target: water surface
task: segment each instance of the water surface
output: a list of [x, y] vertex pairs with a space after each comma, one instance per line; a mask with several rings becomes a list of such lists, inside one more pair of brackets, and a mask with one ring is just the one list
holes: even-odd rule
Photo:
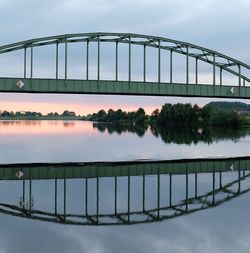
[[[83, 176], [76, 178], [55, 178], [17, 179], [15, 174], [17, 170], [25, 171], [25, 167], [17, 166], [10, 174], [15, 178], [2, 178], [0, 182], [0, 252], [127, 252], [248, 252], [250, 248], [250, 231], [249, 218], [250, 206], [248, 189], [250, 185], [247, 169], [243, 178], [243, 171], [238, 170], [238, 162], [229, 162], [222, 174], [222, 184], [230, 186], [216, 193], [215, 201], [224, 201], [220, 204], [188, 214], [179, 210], [182, 215], [160, 221], [150, 222], [139, 224], [124, 224], [121, 217], [119, 226], [87, 226], [59, 224], [62, 217], [56, 222], [34, 220], [29, 218], [29, 209], [46, 211], [51, 213], [55, 213], [55, 185], [57, 185], [57, 213], [69, 213], [86, 214], [86, 204], [88, 215], [96, 215], [96, 211], [103, 213], [114, 213], [115, 193], [115, 180], [117, 180], [117, 212], [124, 213], [128, 212], [128, 195], [130, 195], [129, 211], [136, 212], [143, 209], [143, 186], [145, 182], [145, 211], [169, 205], [170, 197], [170, 180], [172, 176], [172, 204], [185, 209], [185, 203], [189, 203], [189, 207], [198, 206], [199, 202], [185, 202], [186, 198], [191, 198], [195, 196], [195, 173], [174, 175], [154, 173], [149, 175], [140, 174], [133, 176], [125, 174], [114, 177], [110, 175], [106, 177], [94, 177], [87, 179], [88, 198], [86, 202], [86, 180]], [[112, 126], [94, 125], [90, 122], [36, 121], [0, 121], [0, 163], [61, 162], [122, 161], [146, 159], [158, 160], [207, 157], [226, 157], [249, 156], [250, 133], [248, 129], [229, 130], [211, 129], [191, 129], [156, 131], [149, 129], [123, 129]], [[217, 167], [216, 171], [198, 172], [197, 177], [197, 187], [198, 195], [206, 196], [207, 193], [220, 188], [220, 173]], [[22, 217], [16, 217], [9, 213], [11, 209], [5, 204], [23, 208], [28, 212]], [[147, 212], [145, 216], [130, 216], [134, 219], [153, 217], [158, 214]], [[213, 194], [203, 198], [205, 206], [213, 200]], [[186, 194], [187, 186], [188, 178], [188, 194]], [[165, 214], [163, 209], [159, 215]], [[198, 164], [194, 169], [201, 168]], [[235, 196], [228, 201], [229, 196]], [[135, 166], [135, 171], [139, 172]]]
[[115, 161], [145, 159], [162, 160], [187, 158], [231, 156], [245, 156], [249, 155], [250, 133], [250, 129], [227, 130], [221, 129], [198, 129], [194, 130], [190, 129], [169, 129], [162, 132], [157, 132], [149, 129], [141, 129], [136, 128], [125, 131], [120, 131], [116, 128], [108, 126], [99, 126], [90, 122], [72, 121], [0, 121], [0, 148], [2, 155], [0, 158], [0, 163], [35, 162], [43, 162], [110, 161]]

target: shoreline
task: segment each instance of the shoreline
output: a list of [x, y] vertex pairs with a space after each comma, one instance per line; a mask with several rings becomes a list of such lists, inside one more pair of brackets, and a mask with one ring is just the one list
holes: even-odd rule
[[[98, 121], [86, 119], [81, 118], [83, 117], [75, 116], [67, 116], [57, 117], [39, 116], [37, 117], [32, 118], [24, 117], [19, 118], [7, 117], [0, 117], [0, 122], [7, 121], [86, 121], [91, 122], [94, 124], [105, 124], [110, 125], [108, 124], [117, 125], [125, 125], [136, 126], [140, 127], [141, 126], [146, 126], [143, 124], [131, 124], [131, 122], [121, 122], [117, 121], [105, 122]], [[250, 127], [250, 120], [246, 120], [244, 123], [244, 118], [242, 123], [237, 126], [240, 127]], [[181, 125], [177, 124], [173, 124], [171, 125], [172, 127], [179, 126], [181, 127], [186, 126], [190, 126], [189, 124], [185, 124]], [[215, 127], [225, 127], [225, 126], [219, 124], [217, 125], [210, 124], [206, 126]], [[203, 127], [203, 125], [199, 125], [194, 124], [194, 126], [201, 127]], [[151, 125], [152, 124], [146, 123], [147, 126]], [[226, 127], [230, 127], [231, 126], [226, 126]], [[193, 124], [190, 125], [193, 126]], [[165, 126], [168, 127], [170, 126]]]
[[83, 121], [82, 117], [75, 116], [77, 117], [72, 116], [56, 117], [50, 117], [44, 116], [46, 117], [41, 116], [43, 117], [37, 117], [31, 118], [25, 117], [27, 118], [23, 117], [19, 118], [7, 117], [0, 117], [0, 121], [34, 121], [51, 120], [67, 120], [71, 121], [73, 120], [77, 121], [81, 120]]

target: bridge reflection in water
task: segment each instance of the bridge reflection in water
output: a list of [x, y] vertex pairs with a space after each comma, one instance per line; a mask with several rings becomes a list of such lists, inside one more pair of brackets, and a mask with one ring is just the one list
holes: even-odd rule
[[[9, 200], [4, 201], [0, 200], [0, 212], [6, 214], [44, 221], [67, 224], [86, 225], [125, 225], [160, 221], [173, 218], [217, 206], [250, 191], [250, 157], [239, 157], [237, 158], [202, 159], [160, 161], [151, 161], [82, 163], [46, 164], [16, 164], [0, 166], [0, 175], [1, 183], [8, 181], [9, 192], [17, 192], [12, 197], [14, 204]], [[39, 182], [41, 187], [39, 191], [34, 190]], [[175, 190], [175, 184], [179, 185], [182, 190]], [[76, 203], [73, 209], [70, 203]], [[108, 208], [108, 213], [104, 210]]]

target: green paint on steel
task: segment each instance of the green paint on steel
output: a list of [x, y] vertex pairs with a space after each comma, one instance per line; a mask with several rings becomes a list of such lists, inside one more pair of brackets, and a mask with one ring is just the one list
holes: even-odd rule
[[[43, 46], [64, 43], [67, 41], [67, 43], [97, 42], [110, 42], [108, 43], [116, 42], [134, 45], [138, 45], [151, 47], [158, 48], [165, 50], [171, 51], [178, 54], [186, 55], [190, 57], [196, 58], [209, 64], [214, 65], [221, 68], [226, 71], [238, 76], [249, 82], [250, 80], [247, 76], [244, 76], [230, 67], [237, 65], [245, 68], [250, 70], [250, 66], [244, 63], [233, 58], [223, 54], [210, 49], [186, 42], [162, 37], [148, 35], [128, 33], [115, 33], [100, 32], [96, 33], [89, 33], [67, 34], [45, 37], [32, 39], [18, 42], [6, 45], [0, 46], [0, 54], [2, 54], [14, 51], [34, 47], [32, 48]], [[215, 56], [218, 61], [214, 62], [208, 57]], [[191, 50], [184, 50], [188, 47]], [[223, 58], [225, 62], [221, 61]]]
[[[250, 69], [249, 65], [233, 58], [215, 51], [186, 42], [155, 36], [127, 33], [110, 33], [100, 32], [98, 33], [90, 33], [68, 34], [32, 39], [11, 44], [0, 46], [0, 55], [19, 50], [24, 50], [24, 60], [23, 66], [24, 70], [23, 80], [25, 85], [20, 91], [15, 87], [15, 83], [22, 78], [0, 78], [0, 92], [19, 92], [42, 93], [68, 93], [91, 94], [109, 94], [142, 95], [181, 96], [204, 97], [250, 98], [250, 80], [249, 73]], [[56, 62], [55, 79], [45, 79], [39, 78], [33, 79], [33, 51], [38, 47], [48, 46], [51, 45], [56, 45], [55, 62]], [[86, 76], [84, 80], [68, 80], [68, 45], [72, 43], [86, 44]], [[102, 80], [101, 76], [101, 44], [108, 43], [114, 46], [116, 53], [114, 79], [109, 81]], [[158, 50], [158, 82], [153, 83], [146, 80], [146, 67], [147, 63], [146, 50], [149, 46]], [[144, 49], [143, 54], [143, 74], [142, 78], [143, 82], [138, 82], [133, 79], [132, 45], [139, 45]], [[185, 83], [174, 83], [173, 78], [173, 54], [178, 54], [186, 56], [186, 79]], [[119, 70], [119, 61], [118, 44], [127, 44], [128, 48], [127, 56], [128, 58], [128, 81], [118, 80]], [[198, 84], [198, 60], [212, 66], [213, 84]], [[97, 61], [96, 66], [90, 66], [97, 69], [96, 80], [89, 81], [89, 44], [95, 43], [97, 46]], [[65, 46], [64, 55], [64, 67], [65, 75], [63, 80], [58, 80], [59, 66], [58, 60], [59, 54], [58, 47], [60, 44]], [[161, 50], [169, 51], [170, 56], [169, 63], [170, 68], [167, 72], [161, 68]], [[230, 73], [239, 79], [232, 86], [222, 82], [222, 70]], [[195, 79], [194, 83], [190, 83], [189, 58], [195, 59]], [[170, 83], [164, 83], [161, 78], [162, 74], [169, 74]], [[220, 69], [220, 83], [216, 84], [216, 70]], [[29, 50], [31, 57], [30, 62], [30, 66], [27, 66], [27, 50]], [[30, 79], [27, 79], [27, 68], [30, 68]]]
[[[104, 81], [92, 80], [74, 80], [66, 79], [68, 80], [60, 79], [56, 80], [52, 79], [33, 79], [11, 78], [0, 78], [0, 92], [17, 93], [59, 93], [82, 94], [101, 94], [122, 95], [167, 96], [205, 97], [239, 98], [248, 99], [250, 98], [250, 87], [239, 87], [227, 85], [222, 86], [218, 85], [196, 84], [168, 83], [146, 82], [113, 81], [109, 80]], [[23, 88], [18, 88], [16, 85], [20, 79], [24, 84]], [[232, 91], [232, 87], [234, 87], [233, 92]]]
[[23, 175], [22, 179], [48, 179], [81, 178], [112, 177], [133, 176], [167, 174], [183, 174], [221, 172], [242, 170], [250, 170], [250, 157], [217, 159], [201, 159], [179, 160], [168, 161], [150, 162], [152, 161], [144, 162], [130, 162], [98, 163], [78, 163], [56, 164], [23, 164], [1, 165], [0, 168], [0, 180], [17, 180], [16, 172], [22, 171]]

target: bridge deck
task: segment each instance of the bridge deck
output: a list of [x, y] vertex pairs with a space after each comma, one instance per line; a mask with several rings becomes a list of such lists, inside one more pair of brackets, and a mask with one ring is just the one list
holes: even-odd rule
[[22, 164], [0, 165], [0, 180], [17, 180], [18, 178], [16, 175], [17, 171], [21, 170], [23, 174], [22, 179], [48, 179], [81, 178], [113, 177], [128, 176], [154, 175], [161, 174], [183, 174], [220, 172], [246, 170], [250, 170], [250, 157], [243, 157], [245, 158], [221, 159], [200, 159], [180, 160], [153, 162], [149, 161], [139, 162], [130, 162], [98, 163], [81, 163], [35, 164]]
[[[164, 96], [175, 96], [206, 97], [238, 98], [249, 99], [250, 97], [250, 87], [242, 87], [226, 85], [191, 84], [175, 83], [140, 82], [130, 81], [93, 80], [47, 79], [39, 79], [34, 78], [30, 79], [14, 78], [2, 78], [0, 80], [0, 92], [20, 93], [60, 93], [83, 94], [102, 94], [125, 95]], [[24, 84], [23, 88], [18, 88], [16, 84], [20, 79]]]

